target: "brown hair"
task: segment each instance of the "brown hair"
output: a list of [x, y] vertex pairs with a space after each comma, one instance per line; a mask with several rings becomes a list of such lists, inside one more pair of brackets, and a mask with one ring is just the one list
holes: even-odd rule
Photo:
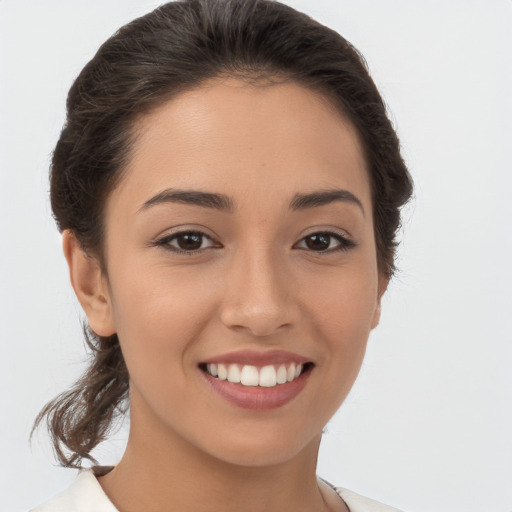
[[[71, 229], [85, 251], [98, 259], [105, 270], [103, 255], [103, 210], [107, 196], [120, 180], [134, 141], [136, 120], [180, 92], [197, 86], [206, 80], [220, 75], [235, 76], [251, 81], [282, 79], [292, 80], [327, 97], [357, 128], [365, 153], [371, 181], [376, 245], [379, 271], [389, 277], [393, 274], [397, 231], [400, 223], [400, 209], [412, 195], [412, 182], [400, 154], [397, 136], [386, 114], [386, 108], [369, 74], [363, 58], [354, 47], [336, 32], [288, 6], [272, 0], [180, 0], [168, 3], [124, 26], [101, 46], [95, 56], [84, 68], [70, 89], [67, 101], [67, 119], [53, 154], [51, 169], [51, 205], [59, 230]], [[84, 457], [93, 460], [89, 452], [107, 437], [116, 415], [124, 413], [129, 388], [128, 374], [116, 334], [108, 338], [98, 337], [85, 326], [86, 340], [91, 350], [92, 364], [73, 387], [47, 404], [37, 417], [34, 429], [45, 417], [60, 465], [78, 467]]]

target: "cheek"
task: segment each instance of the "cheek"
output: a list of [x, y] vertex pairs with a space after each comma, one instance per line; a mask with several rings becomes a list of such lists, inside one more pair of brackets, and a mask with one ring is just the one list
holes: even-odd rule
[[198, 337], [212, 310], [214, 300], [208, 293], [203, 280], [188, 275], [182, 271], [171, 272], [156, 268], [146, 268], [129, 276], [124, 272], [122, 267], [118, 267], [111, 278], [113, 291], [112, 300], [113, 319], [123, 352], [131, 377], [136, 380], [138, 374], [150, 375], [165, 374], [179, 367], [186, 367], [187, 359], [191, 354], [190, 348]]
[[347, 392], [356, 378], [362, 362], [377, 307], [377, 274], [369, 268], [334, 274], [329, 279], [325, 279], [322, 286], [311, 286], [309, 290], [309, 296], [310, 318], [314, 319], [311, 326], [312, 334], [319, 344], [323, 344], [325, 351], [323, 363], [328, 370], [329, 379], [334, 389], [339, 389], [342, 395]]
[[118, 332], [125, 331], [129, 332], [128, 326], [136, 331], [140, 329], [151, 331], [157, 333], [160, 329], [163, 333], [171, 331], [181, 331], [187, 325], [191, 327], [197, 324], [197, 320], [201, 318], [202, 309], [208, 308], [209, 300], [208, 293], [207, 276], [202, 276], [188, 270], [179, 268], [167, 268], [163, 265], [140, 264], [138, 270], [136, 263], [127, 262], [123, 266], [118, 265], [111, 279], [113, 313], [114, 319]]
[[354, 268], [347, 271], [343, 269], [339, 271], [335, 270], [330, 274], [324, 276], [321, 281], [313, 280], [307, 285], [308, 305], [316, 312], [311, 316], [317, 319], [320, 328], [331, 332], [334, 337], [338, 333], [343, 340], [349, 333], [358, 338], [371, 330], [372, 321], [377, 307], [378, 279], [376, 271], [371, 266], [364, 268]]
[[314, 321], [308, 325], [311, 338], [314, 340], [319, 352], [316, 374], [322, 381], [321, 388], [317, 395], [317, 399], [311, 404], [310, 417], [316, 418], [311, 433], [316, 428], [323, 428], [336, 412], [346, 398], [358, 376], [364, 357], [371, 328], [371, 322], [376, 305], [376, 290], [370, 281], [363, 287], [363, 280], [342, 279], [338, 275], [338, 279], [331, 279], [320, 291], [317, 287], [311, 289], [309, 304], [309, 317]]

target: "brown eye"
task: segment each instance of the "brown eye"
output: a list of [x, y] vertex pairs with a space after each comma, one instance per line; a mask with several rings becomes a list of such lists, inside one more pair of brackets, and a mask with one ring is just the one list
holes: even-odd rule
[[188, 233], [177, 235], [175, 239], [176, 241], [176, 245], [181, 249], [187, 251], [192, 251], [200, 249], [202, 245], [203, 241], [203, 236], [199, 233], [192, 232], [194, 233]]
[[297, 248], [310, 250], [316, 252], [332, 252], [340, 250], [348, 250], [356, 245], [354, 242], [338, 233], [324, 232], [320, 232], [314, 233], [305, 237], [297, 244]]
[[322, 251], [326, 250], [330, 248], [331, 240], [331, 236], [328, 234], [321, 233], [317, 234], [311, 235], [304, 239], [307, 247], [312, 250], [318, 251]]
[[204, 249], [210, 248], [215, 246], [215, 244], [211, 238], [202, 232], [196, 231], [186, 231], [166, 236], [156, 242], [156, 245], [161, 246], [172, 251], [177, 252], [189, 253], [194, 252], [199, 252]]

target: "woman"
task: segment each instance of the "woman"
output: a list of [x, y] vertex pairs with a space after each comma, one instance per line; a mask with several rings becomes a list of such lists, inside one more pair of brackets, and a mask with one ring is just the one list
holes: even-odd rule
[[46, 418], [60, 464], [76, 468], [106, 436], [116, 417], [130, 409], [130, 431], [126, 452], [115, 468], [97, 466], [81, 473], [69, 490], [34, 510], [41, 512], [64, 510], [119, 511], [246, 510], [363, 511], [391, 509], [316, 478], [316, 460], [323, 427], [345, 399], [361, 366], [369, 333], [379, 322], [381, 298], [392, 274], [400, 207], [410, 198], [412, 185], [383, 103], [357, 51], [338, 34], [285, 5], [267, 0], [188, 0], [170, 3], [127, 25], [106, 42], [76, 80], [68, 95], [68, 118], [54, 152], [51, 173], [51, 206], [61, 232], [72, 285], [88, 319], [86, 334], [94, 354], [93, 364], [79, 382], [44, 408], [35, 424]]

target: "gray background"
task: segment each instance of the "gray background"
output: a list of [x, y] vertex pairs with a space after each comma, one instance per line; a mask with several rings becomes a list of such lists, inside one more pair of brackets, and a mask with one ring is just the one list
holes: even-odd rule
[[[319, 474], [328, 480], [411, 512], [512, 512], [512, 337], [510, 333], [512, 237], [511, 174], [506, 145], [511, 150], [512, 89], [511, 52], [512, 2], [508, 0], [287, 0], [292, 5], [340, 32], [364, 53], [375, 80], [391, 109], [416, 186], [416, 199], [406, 211], [398, 274], [384, 299], [382, 323], [371, 336], [367, 357], [354, 390], [328, 427], [320, 454]], [[57, 492], [74, 479], [75, 471], [55, 468], [45, 434], [39, 434], [31, 450], [27, 440], [32, 420], [45, 402], [67, 386], [80, 372], [85, 355], [80, 332], [80, 311], [71, 290], [57, 232], [50, 215], [47, 176], [49, 158], [63, 122], [65, 97], [71, 82], [98, 47], [119, 26], [161, 3], [148, 0], [44, 0], [1, 0], [0, 5], [0, 313], [1, 337], [0, 510], [23, 511]], [[124, 430], [96, 453], [103, 463], [115, 462], [122, 452]]]

